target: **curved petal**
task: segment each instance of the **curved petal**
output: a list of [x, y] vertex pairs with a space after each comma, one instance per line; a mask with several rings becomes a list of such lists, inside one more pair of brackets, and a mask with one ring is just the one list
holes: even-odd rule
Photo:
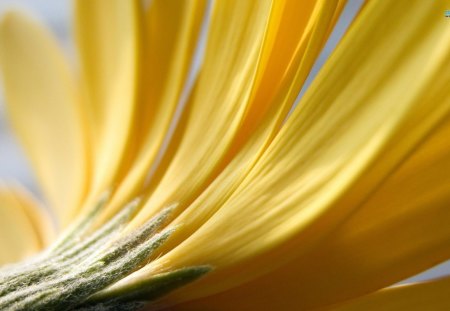
[[138, 107], [140, 113], [136, 116], [135, 137], [137, 150], [135, 159], [126, 175], [120, 183], [111, 203], [108, 204], [105, 217], [109, 217], [126, 202], [143, 191], [146, 179], [150, 172], [164, 152], [164, 145], [171, 137], [169, 131], [177, 110], [182, 94], [183, 87], [186, 82], [195, 48], [200, 32], [201, 22], [205, 14], [206, 0], [193, 1], [175, 0], [177, 1], [155, 0], [144, 14], [144, 30], [142, 48], [143, 59], [142, 72], [139, 84]]
[[445, 311], [450, 309], [450, 296], [448, 295], [450, 288], [450, 277], [445, 277], [440, 279], [424, 282], [408, 284], [387, 288], [367, 295], [348, 302], [341, 306], [331, 308], [330, 310], [341, 311], [396, 311], [400, 310], [417, 311], [429, 310], [438, 311]]
[[[270, 273], [249, 283], [226, 292], [184, 305], [179, 310], [196, 310], [202, 307], [208, 307], [214, 310], [244, 309], [254, 307], [259, 310], [272, 310], [276, 307], [287, 310], [296, 308], [308, 309], [331, 304], [387, 286], [430, 267], [450, 257], [448, 246], [450, 239], [450, 228], [446, 225], [450, 216], [448, 205], [450, 198], [450, 180], [447, 175], [450, 170], [450, 145], [446, 143], [450, 134], [450, 120], [448, 120], [403, 164], [393, 173], [359, 209], [313, 251]], [[233, 304], [238, 301], [239, 306]]]
[[47, 214], [39, 207], [31, 196], [20, 188], [10, 188], [0, 185], [0, 265], [15, 262], [34, 254], [45, 247], [54, 238], [54, 228], [49, 219]]
[[8, 115], [30, 160], [45, 194], [63, 224], [67, 223], [77, 208], [85, 192], [85, 185], [88, 179], [88, 150], [85, 124], [81, 109], [81, 103], [78, 92], [64, 58], [55, 41], [40, 24], [18, 13], [9, 13], [3, 17], [0, 27], [0, 62], [6, 98]]
[[[328, 34], [326, 30], [342, 9], [342, 2], [320, 1], [311, 4], [309, 8], [302, 2], [294, 1], [275, 2], [270, 19], [263, 50], [265, 61], [258, 69], [259, 86], [254, 91], [253, 100], [262, 101], [261, 95], [256, 90], [261, 90], [267, 98], [265, 100], [272, 106], [267, 113], [262, 115], [260, 123], [248, 142], [218, 177], [208, 187], [205, 192], [174, 221], [180, 225], [176, 231], [164, 245], [162, 252], [174, 247], [191, 234], [209, 218], [224, 202], [243, 179], [278, 131], [281, 123], [284, 119], [303, 83], [315, 57]], [[292, 29], [300, 29], [304, 27], [304, 32], [292, 32]], [[251, 123], [246, 122], [242, 132]], [[145, 278], [145, 271], [141, 270], [135, 274], [143, 273]], [[276, 66], [271, 65], [276, 62]]]
[[[305, 4], [297, 1], [288, 1], [284, 2], [276, 2], [271, 15], [263, 50], [264, 62], [258, 69], [258, 87], [254, 89], [253, 100], [271, 106], [267, 113], [260, 116], [261, 120], [248, 142], [244, 145], [237, 155], [217, 178], [210, 184], [206, 190], [175, 222], [180, 225], [176, 232], [164, 246], [165, 251], [175, 246], [185, 239], [197, 229], [220, 208], [221, 204], [229, 198], [233, 191], [241, 182], [278, 131], [280, 126], [305, 80], [313, 61], [318, 54], [329, 33], [330, 25], [342, 9], [342, 2], [322, 1], [314, 2], [307, 12]], [[300, 29], [304, 27], [304, 33], [292, 32], [292, 29]], [[246, 130], [251, 123], [245, 122], [241, 132]], [[265, 95], [258, 94], [258, 90]], [[300, 15], [304, 20], [298, 18]]]
[[[220, 167], [221, 162], [238, 130], [241, 121], [244, 115], [254, 79], [268, 16], [271, 8], [271, 2], [266, 0], [255, 2], [214, 0], [209, 33], [202, 70], [199, 76], [188, 112], [185, 128], [179, 145], [161, 180], [141, 211], [139, 216], [135, 218], [134, 225], [138, 225], [168, 202], [178, 201], [183, 206], [197, 196]], [[221, 144], [217, 144], [217, 137], [221, 137]]]
[[[192, 102], [181, 142], [160, 181], [140, 214], [136, 217], [133, 225], [139, 224], [166, 203], [173, 201], [180, 202], [180, 212], [202, 193], [219, 174], [221, 174], [239, 152], [246, 148], [249, 165], [258, 155], [258, 149], [272, 139], [294, 99], [327, 36], [332, 17], [340, 12], [337, 0], [326, 4], [321, 1], [308, 3], [276, 2], [263, 1], [254, 3], [249, 2], [217, 1], [213, 13], [205, 61]], [[298, 32], [292, 32], [292, 28], [298, 29]], [[241, 27], [243, 32], [235, 31]], [[222, 137], [219, 144], [217, 137]], [[251, 136], [254, 141], [249, 142]]]
[[127, 168], [134, 142], [133, 131], [133, 123], [136, 111], [137, 99], [137, 82], [139, 73], [140, 55], [139, 39], [140, 7], [138, 0], [123, 1], [119, 0], [106, 0], [90, 1], [80, 0], [75, 2], [75, 29], [81, 65], [81, 76], [86, 97], [86, 103], [85, 107], [92, 146], [93, 163], [92, 182], [89, 189], [91, 197], [97, 198], [99, 194], [115, 185], [118, 179], [124, 175]]
[[[240, 134], [250, 129], [255, 128], [249, 140], [221, 173], [207, 188], [175, 221], [179, 228], [164, 245], [160, 250], [165, 250], [173, 248], [195, 231], [210, 217], [215, 213], [243, 180], [263, 152], [269, 145], [278, 131], [302, 85], [312, 65], [312, 59], [318, 55], [321, 46], [328, 34], [325, 30], [331, 21], [333, 13], [338, 15], [342, 7], [330, 1], [311, 4], [309, 15], [305, 12], [307, 8], [303, 3], [296, 1], [275, 2], [281, 7], [276, 7], [270, 21], [269, 29], [263, 51], [266, 64], [261, 64], [259, 68], [259, 87], [254, 89], [253, 101], [262, 101], [265, 97], [266, 105], [270, 106], [267, 113], [260, 117], [261, 121], [257, 122], [256, 112], [249, 114], [249, 118], [254, 118], [252, 121], [248, 120], [244, 121]], [[303, 33], [296, 33], [295, 37], [291, 32], [292, 28], [300, 29], [302, 25], [305, 29]], [[300, 12], [305, 13], [304, 20], [298, 18]]]
[[[285, 275], [290, 273], [292, 282], [305, 275], [293, 272], [298, 260], [322, 244], [318, 243], [333, 233], [384, 181], [447, 116], [450, 108], [446, 85], [450, 84], [448, 27], [435, 16], [444, 9], [445, 1], [410, 4], [405, 0], [392, 3], [374, 1], [367, 4], [361, 14], [282, 130], [243, 182], [230, 198], [203, 226], [177, 247], [151, 264], [147, 270], [171, 269], [175, 265], [211, 264], [217, 267], [215, 271], [191, 286], [183, 289], [169, 298], [189, 299], [231, 288], [286, 265]], [[299, 303], [323, 303], [306, 295]], [[268, 274], [267, 282], [272, 281], [273, 274]]]

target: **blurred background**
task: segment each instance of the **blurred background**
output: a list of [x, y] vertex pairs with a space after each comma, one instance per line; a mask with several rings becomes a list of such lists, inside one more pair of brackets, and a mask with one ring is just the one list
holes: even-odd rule
[[[45, 23], [53, 32], [69, 54], [71, 49], [70, 30], [71, 2], [68, 0], [0, 0], [0, 16], [10, 9], [26, 11]], [[6, 118], [5, 113], [4, 101], [1, 88], [0, 86], [0, 181], [18, 181], [39, 196], [39, 191], [28, 164], [24, 156], [20, 147], [12, 134], [11, 128]]]
[[[6, 10], [17, 9], [26, 11], [45, 23], [54, 33], [70, 58], [74, 55], [73, 44], [71, 38], [71, 0], [0, 0], [0, 16], [4, 14]], [[38, 197], [40, 197], [39, 190], [28, 163], [18, 143], [15, 139], [12, 133], [11, 127], [5, 115], [4, 100], [0, 86], [0, 183], [16, 181], [20, 183], [30, 190]], [[300, 93], [298, 98], [300, 98], [309, 84], [328, 57], [333, 50], [362, 4], [363, 0], [349, 0], [348, 4], [345, 9], [342, 16], [314, 67], [303, 89]], [[406, 282], [424, 280], [450, 274], [450, 261], [404, 281]]]

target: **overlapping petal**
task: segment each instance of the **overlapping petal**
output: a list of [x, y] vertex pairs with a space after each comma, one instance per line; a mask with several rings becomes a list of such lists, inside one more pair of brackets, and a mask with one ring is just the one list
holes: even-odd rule
[[[450, 198], [450, 148], [446, 142], [450, 132], [450, 102], [447, 89], [450, 82], [450, 28], [440, 17], [448, 4], [444, 0], [416, 2], [401, 0], [395, 2], [369, 1], [288, 120], [283, 122], [346, 1], [213, 1], [203, 66], [194, 84], [185, 87], [207, 5], [206, 1], [152, 1], [147, 9], [138, 1], [77, 1], [76, 27], [80, 52], [84, 95], [81, 99], [63, 59], [48, 35], [33, 23], [14, 14], [7, 17], [0, 28], [0, 54], [12, 118], [52, 202], [59, 206], [63, 220], [77, 213], [76, 204], [89, 195], [84, 208], [92, 207], [92, 199], [107, 188], [113, 188], [112, 201], [104, 207], [103, 220], [111, 218], [127, 200], [144, 193], [144, 204], [127, 229], [133, 230], [170, 203], [179, 202], [172, 224], [178, 228], [151, 263], [114, 286], [124, 290], [157, 273], [198, 265], [211, 265], [216, 268], [204, 278], [166, 297], [162, 302], [178, 310], [259, 310], [336, 308], [355, 310], [418, 308], [423, 304], [443, 309], [450, 305], [444, 295], [449, 286], [448, 278], [410, 286], [381, 289], [450, 258], [447, 202]], [[41, 215], [30, 208], [31, 217], [17, 211], [33, 204], [6, 190], [0, 196], [18, 228], [39, 237], [44, 235]], [[35, 238], [23, 240], [7, 261], [37, 250], [43, 243]], [[41, 59], [51, 70], [26, 94], [19, 92], [43, 73]], [[66, 188], [58, 184], [66, 173], [71, 182]], [[39, 107], [43, 112], [27, 116], [31, 107]], [[67, 148], [61, 148], [62, 137], [67, 137]], [[61, 125], [61, 132], [51, 131]]]
[[[176, 145], [173, 130], [177, 124], [177, 119], [183, 110], [179, 108], [183, 103], [183, 96], [188, 96], [190, 90], [184, 90], [189, 76], [196, 47], [196, 43], [199, 38], [201, 25], [207, 13], [206, 6], [206, 1], [174, 1], [156, 0], [151, 2], [150, 6], [142, 12], [143, 16], [141, 40], [141, 51], [142, 55], [141, 74], [138, 85], [138, 113], [135, 117], [133, 138], [135, 142], [136, 154], [130, 158], [131, 165], [125, 177], [120, 181], [112, 202], [105, 213], [105, 217], [110, 216], [127, 201], [140, 194], [145, 190], [146, 181], [155, 170], [167, 151], [169, 142]], [[127, 150], [128, 153], [133, 154], [133, 150]]]
[[[172, 251], [154, 263], [155, 269], [174, 264], [187, 265], [197, 262], [211, 262], [220, 268], [187, 291], [185, 298], [230, 288], [241, 282], [291, 262], [284, 276], [290, 273], [295, 280], [306, 276], [293, 268], [297, 266], [296, 258], [306, 257], [324, 239], [349, 217], [415, 149], [447, 115], [450, 105], [445, 95], [449, 80], [448, 61], [448, 28], [434, 17], [444, 9], [445, 2], [425, 3], [405, 9], [405, 3], [390, 3], [372, 2], [367, 4], [363, 12], [281, 132], [241, 185], [219, 211], [191, 236]], [[289, 295], [294, 298], [295, 286]], [[269, 275], [268, 281], [273, 282], [273, 275]], [[364, 89], [358, 86], [364, 80]], [[313, 303], [323, 303], [312, 298]], [[299, 266], [306, 270], [309, 266]], [[210, 242], [214, 235], [214, 243]]]
[[[137, 219], [136, 223], [142, 223], [150, 215], [161, 208], [168, 202], [178, 201], [184, 205], [193, 200], [204, 188], [207, 182], [212, 180], [223, 167], [226, 154], [235, 138], [248, 106], [247, 102], [255, 79], [264, 32], [271, 7], [271, 1], [248, 2], [244, 1], [216, 1], [213, 8], [209, 33], [203, 65], [189, 109], [187, 118], [179, 145], [162, 178]], [[221, 143], [217, 145], [217, 137], [221, 137]]]
[[[199, 196], [204, 190], [230, 163], [242, 148], [247, 148], [245, 157], [249, 157], [247, 165], [251, 163], [256, 156], [257, 150], [265, 145], [277, 130], [299, 90], [324, 42], [334, 16], [339, 14], [343, 2], [334, 1], [327, 3], [319, 1], [306, 6], [291, 2], [234, 3], [217, 1], [213, 9], [210, 33], [203, 67], [184, 128], [180, 144], [162, 177], [134, 224], [137, 225], [168, 202], [176, 201], [181, 203], [181, 210]], [[242, 23], [241, 29], [248, 29], [243, 32], [236, 32], [237, 22]], [[260, 14], [253, 13], [255, 9], [262, 10]], [[216, 137], [221, 137], [221, 143], [217, 144]], [[230, 44], [223, 40], [229, 36]], [[254, 141], [246, 144], [251, 136]], [[291, 32], [295, 27], [300, 32]], [[215, 98], [222, 98], [218, 102]]]
[[[140, 47], [140, 33], [141, 13], [139, 0], [124, 1], [118, 0], [111, 1], [107, 0], [91, 1], [80, 0], [75, 2], [75, 29], [81, 69], [80, 75], [84, 97], [84, 108], [86, 112], [86, 120], [85, 124], [92, 144], [92, 164], [94, 168], [89, 186], [89, 194], [96, 198], [102, 192], [116, 185], [119, 179], [123, 177], [129, 165], [128, 161], [133, 157], [132, 148], [136, 140], [133, 123], [136, 114], [139, 71], [139, 66], [141, 62]], [[88, 199], [88, 204], [93, 203]]]
[[[310, 9], [310, 15], [305, 15], [303, 21], [296, 18], [301, 10], [304, 14], [305, 6], [297, 1], [280, 3], [282, 7], [274, 9], [266, 39], [263, 52], [268, 59], [267, 67], [261, 65], [259, 77], [260, 81], [259, 87], [255, 88], [253, 101], [265, 101], [268, 106], [266, 113], [256, 117], [259, 112], [255, 111], [249, 114], [249, 118], [255, 118], [244, 123], [239, 133], [244, 137], [249, 134], [244, 132], [252, 129], [249, 139], [228, 165], [194, 202], [174, 222], [181, 227], [164, 246], [167, 249], [175, 246], [185, 239], [203, 224], [207, 219], [213, 215], [228, 198], [249, 172], [262, 153], [268, 146], [278, 131], [291, 105], [303, 84], [312, 65], [312, 59], [317, 56], [328, 34], [325, 30], [332, 21], [332, 15], [339, 15], [342, 8], [342, 2], [317, 2]], [[291, 31], [301, 25], [305, 26], [304, 32], [293, 37]], [[271, 43], [272, 36], [276, 36], [277, 40]], [[275, 68], [271, 63], [276, 63]], [[281, 49], [285, 53], [279, 53]]]
[[76, 211], [84, 196], [90, 175], [89, 156], [89, 149], [82, 104], [76, 84], [61, 51], [54, 39], [43, 26], [19, 13], [10, 13], [3, 17], [0, 29], [0, 59], [8, 116], [29, 158], [48, 201], [55, 210], [62, 223], [67, 224]]
[[324, 306], [382, 288], [428, 268], [450, 257], [450, 252], [447, 246], [450, 240], [450, 230], [446, 225], [450, 216], [447, 203], [450, 198], [448, 172], [450, 168], [450, 147], [445, 143], [450, 132], [450, 124], [447, 120], [392, 174], [383, 183], [357, 211], [310, 253], [272, 272], [245, 285], [181, 308], [194, 309], [200, 306], [213, 306], [218, 310], [236, 307], [233, 302], [237, 301], [242, 308], [256, 306], [262, 310], [270, 310], [276, 307], [285, 308], [301, 307], [305, 309]]

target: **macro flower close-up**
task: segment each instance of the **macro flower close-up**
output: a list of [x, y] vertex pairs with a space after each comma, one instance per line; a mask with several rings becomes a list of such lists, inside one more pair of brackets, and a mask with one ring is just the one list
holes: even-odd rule
[[0, 70], [6, 117], [28, 160], [39, 189], [27, 189], [18, 182], [0, 182], [0, 310], [174, 310], [178, 311], [315, 310], [360, 311], [383, 310], [450, 310], [450, 272], [425, 281], [410, 281], [412, 277], [450, 259], [450, 4], [449, 0], [362, 0], [336, 46], [315, 74], [315, 67], [351, 0], [73, 0], [70, 50], [42, 21], [20, 10], [10, 10], [0, 16]]

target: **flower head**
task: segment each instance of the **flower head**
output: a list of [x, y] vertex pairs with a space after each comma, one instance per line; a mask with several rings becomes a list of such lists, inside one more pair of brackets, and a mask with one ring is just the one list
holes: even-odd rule
[[[78, 68], [73, 71], [51, 35], [39, 24], [16, 12], [5, 16], [0, 27], [0, 59], [10, 119], [32, 162], [47, 199], [65, 230], [51, 247], [30, 261], [4, 270], [0, 307], [41, 310], [72, 308], [137, 309], [150, 300], [149, 309], [206, 310], [310, 310], [314, 309], [367, 310], [381, 306], [404, 309], [417, 307], [417, 292], [431, 309], [450, 304], [445, 292], [449, 285], [448, 278], [430, 283], [391, 288], [387, 287], [450, 257], [449, 196], [450, 146], [446, 140], [449, 134], [450, 24], [442, 16], [446, 1], [368, 1], [291, 114], [293, 104], [347, 1], [237, 1], [171, 1], [79, 0], [75, 2], [75, 33], [78, 55]], [[6, 190], [1, 198], [11, 220], [30, 231], [15, 258], [41, 247], [46, 226], [39, 217], [12, 214], [19, 207], [32, 210], [31, 200]]]

